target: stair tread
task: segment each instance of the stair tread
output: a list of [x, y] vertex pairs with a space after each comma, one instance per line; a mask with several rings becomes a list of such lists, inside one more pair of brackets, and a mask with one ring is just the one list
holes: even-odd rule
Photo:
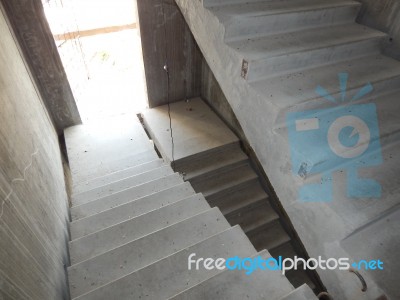
[[[174, 297], [169, 299], [174, 300], [213, 299], [225, 300], [238, 299], [262, 299], [277, 300], [294, 290], [293, 288], [281, 272], [256, 271], [250, 275], [246, 275], [244, 270], [236, 271], [225, 270], [224, 272], [220, 273], [188, 290], [182, 292]], [[252, 257], [253, 258], [260, 256], [261, 258], [266, 259], [270, 258], [269, 253], [265, 250]]]
[[192, 183], [193, 188], [198, 192], [203, 193], [206, 198], [215, 194], [233, 187], [241, 183], [258, 178], [257, 174], [254, 171], [248, 163], [243, 163], [243, 165], [223, 173], [208, 177], [203, 180], [198, 182]]
[[324, 0], [300, 0], [296, 1], [284, 0], [269, 1], [231, 4], [217, 6], [208, 8], [214, 13], [218, 15], [223, 15], [232, 17], [235, 16], [254, 16], [267, 15], [280, 14], [290, 12], [294, 13], [301, 11], [343, 6], [360, 6], [359, 2], [348, 0], [343, 0], [331, 2]]
[[301, 52], [312, 49], [331, 47], [341, 44], [350, 43], [375, 38], [381, 38], [387, 35], [382, 32], [354, 23], [350, 24], [312, 28], [277, 34], [269, 35], [252, 39], [245, 39], [226, 43], [245, 56], [245, 59], [252, 60], [263, 59], [295, 53]]
[[221, 151], [217, 151], [200, 159], [195, 159], [179, 166], [179, 170], [184, 176], [184, 180], [191, 180], [199, 178], [203, 175], [212, 173], [213, 171], [220, 170], [227, 167], [232, 166], [232, 164], [239, 163], [244, 161], [248, 159], [246, 155], [241, 149], [239, 145], [235, 143], [232, 148], [223, 147]]
[[219, 257], [226, 258], [234, 256], [251, 256], [256, 254], [256, 251], [239, 227], [234, 227], [226, 230], [187, 248], [173, 254], [126, 276], [111, 283], [103, 286], [76, 299], [139, 299], [146, 296], [153, 299], [169, 298], [213, 276], [221, 271], [215, 269], [211, 270], [200, 269], [200, 271], [188, 270], [187, 260], [190, 254], [196, 253], [196, 257]]
[[73, 187], [73, 195], [78, 194], [90, 190], [94, 189], [107, 184], [115, 182], [120, 180], [152, 170], [160, 167], [166, 163], [161, 159], [157, 159], [152, 161], [136, 166], [123, 169], [100, 177], [94, 178], [85, 182], [76, 183]]
[[69, 243], [71, 263], [72, 265], [99, 255], [125, 244], [168, 226], [175, 224], [209, 209], [210, 208], [205, 199], [201, 194], [197, 194], [179, 201], [128, 220], [73, 241]]
[[102, 186], [73, 196], [72, 199], [73, 206], [76, 206], [105, 197], [136, 186], [161, 178], [165, 177], [174, 173], [171, 167], [166, 165], [159, 168], [155, 169], [139, 174], [111, 183]]
[[133, 200], [125, 204], [104, 211], [95, 215], [80, 219], [70, 223], [71, 236], [72, 240], [91, 234], [106, 228], [136, 217], [146, 213], [163, 207], [196, 194], [189, 183], [181, 183], [181, 184], [162, 190], [162, 191]]
[[153, 194], [172, 186], [177, 185], [183, 182], [182, 178], [177, 174], [173, 174], [134, 187], [119, 192], [84, 204], [77, 206], [71, 207], [71, 212], [72, 220], [76, 220], [93, 215], [101, 212], [118, 206], [139, 198], [143, 197], [147, 195]]
[[228, 223], [217, 208], [214, 208], [190, 218], [169, 226], [95, 257], [72, 266], [68, 268], [69, 279], [72, 297], [76, 297], [127, 275], [170, 255], [224, 231], [230, 227]]
[[333, 94], [340, 92], [340, 86], [337, 80], [337, 74], [345, 72], [349, 73], [348, 90], [349, 96], [351, 91], [362, 87], [368, 82], [374, 83], [400, 77], [400, 62], [390, 58], [380, 55], [373, 55], [349, 61], [345, 61], [315, 68], [311, 68], [266, 79], [262, 79], [250, 83], [258, 92], [266, 95], [270, 95], [270, 100], [282, 109], [291, 107], [307, 101], [320, 98], [315, 91], [315, 87], [319, 85], [322, 86]]
[[306, 284], [303, 285], [284, 297], [279, 300], [311, 300], [315, 299], [316, 300], [318, 299], [313, 292], [310, 287]]

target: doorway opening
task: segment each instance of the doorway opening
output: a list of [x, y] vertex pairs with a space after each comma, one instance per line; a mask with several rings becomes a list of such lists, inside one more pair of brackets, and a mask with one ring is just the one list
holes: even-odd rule
[[95, 122], [105, 118], [136, 114], [148, 107], [148, 103], [141, 46], [141, 42], [136, 9], [136, 0], [42, 0], [46, 17], [51, 29], [82, 119], [83, 123]]

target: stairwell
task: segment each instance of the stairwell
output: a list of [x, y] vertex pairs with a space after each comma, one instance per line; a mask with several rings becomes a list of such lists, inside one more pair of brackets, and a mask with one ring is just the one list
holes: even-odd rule
[[119, 121], [105, 121], [102, 126], [79, 125], [65, 130], [65, 136], [73, 183], [70, 231], [71, 235], [70, 248], [71, 265], [68, 269], [71, 299], [271, 299], [317, 299], [306, 284], [296, 290], [280, 272], [258, 271], [247, 277], [243, 271], [213, 270], [188, 270], [188, 256], [193, 252], [199, 257], [218, 257], [227, 258], [232, 256], [269, 258], [270, 254], [265, 250], [257, 251], [239, 226], [231, 226], [219, 209], [210, 207], [203, 195], [199, 193], [166, 163], [158, 157], [138, 119], [133, 116]]
[[[378, 234], [382, 228], [377, 226], [389, 211], [398, 212], [398, 203], [395, 196], [399, 182], [392, 177], [400, 171], [399, 155], [392, 155], [399, 144], [399, 125], [400, 107], [395, 99], [399, 93], [400, 63], [382, 54], [382, 48], [387, 35], [356, 23], [355, 19], [361, 6], [360, 2], [345, 0], [302, 0], [298, 1], [280, 0], [212, 0], [194, 1], [176, 0], [208, 64], [216, 77], [250, 144], [260, 161], [289, 216], [311, 256], [341, 257], [381, 256], [392, 262], [395, 257], [391, 249], [368, 251], [357, 242], [360, 231], [365, 236]], [[340, 194], [336, 202], [311, 205], [298, 201], [298, 189], [306, 183], [315, 181], [318, 176], [314, 174], [302, 177], [293, 175], [289, 162], [291, 158], [286, 115], [292, 112], [330, 109], [332, 104], [328, 99], [356, 99], [353, 104], [375, 103], [379, 117], [381, 143], [384, 162], [382, 166], [364, 171], [368, 178], [379, 178], [384, 192], [380, 201], [351, 201]], [[323, 281], [337, 299], [376, 299], [384, 295], [383, 289], [393, 296], [398, 294], [396, 286], [389, 277], [382, 278], [373, 272], [363, 273], [370, 287], [367, 292], [361, 293], [358, 282], [349, 275], [333, 271], [319, 271]], [[311, 157], [309, 164], [310, 170], [328, 160], [326, 156]], [[358, 93], [369, 82], [373, 87], [373, 93], [361, 98]], [[348, 80], [344, 85], [339, 83], [337, 74], [346, 74]], [[338, 166], [326, 166], [325, 172], [334, 172]], [[342, 191], [346, 190], [345, 178], [338, 185]], [[317, 86], [323, 87], [327, 94], [316, 93]], [[298, 148], [291, 151], [300, 155], [302, 150]], [[381, 245], [390, 243], [390, 236]], [[203, 188], [199, 182], [193, 186]]]

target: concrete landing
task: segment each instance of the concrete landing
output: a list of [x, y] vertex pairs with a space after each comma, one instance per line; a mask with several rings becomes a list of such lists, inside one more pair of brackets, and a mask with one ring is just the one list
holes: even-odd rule
[[225, 145], [230, 145], [239, 141], [235, 135], [219, 118], [201, 98], [195, 98], [188, 101], [177, 102], [170, 105], [171, 113], [174, 144], [174, 155], [172, 155], [172, 142], [170, 128], [170, 122], [168, 112], [168, 106], [166, 105], [148, 110], [143, 113], [145, 125], [158, 149], [164, 158], [170, 161], [174, 158], [176, 162], [200, 153], [211, 151]]
[[144, 163], [159, 159], [158, 158], [148, 138], [139, 120], [135, 114], [125, 116], [116, 118], [103, 119], [101, 123], [94, 123], [72, 127], [65, 130], [65, 137], [69, 159], [74, 185], [81, 184], [89, 180]]

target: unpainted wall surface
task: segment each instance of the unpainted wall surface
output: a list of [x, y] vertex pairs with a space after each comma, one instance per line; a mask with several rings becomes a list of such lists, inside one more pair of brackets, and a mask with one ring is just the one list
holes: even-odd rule
[[58, 137], [42, 100], [37, 90], [8, 24], [4, 12], [0, 9], [0, 207], [0, 299], [68, 299], [67, 282], [64, 266], [68, 264], [67, 246], [68, 236], [68, 205]]
[[214, 110], [227, 124], [239, 137], [241, 141], [247, 141], [246, 137], [240, 124], [235, 115], [219, 84], [207, 63], [203, 57], [202, 62], [201, 85], [201, 96]]
[[22, 52], [26, 58], [36, 84], [52, 120], [58, 133], [62, 134], [65, 128], [82, 123], [81, 119], [67, 78], [51, 32], [45, 16], [41, 0], [13, 1], [5, 0], [1, 0], [5, 12], [15, 33], [15, 35], [21, 47]]
[[363, 4], [359, 15], [357, 21], [370, 27], [383, 31], [389, 35], [389, 40], [387, 41], [385, 50], [386, 54], [397, 59], [400, 59], [400, 0], [357, 0]]
[[[149, 107], [156, 107], [162, 105], [167, 104], [168, 100], [172, 102], [195, 97], [200, 96], [201, 59], [202, 55], [195, 42], [190, 30], [174, 0], [138, 0], [137, 2], [139, 23], [142, 41], [143, 56], [149, 103]], [[167, 73], [163, 67], [168, 64], [169, 76], [169, 89]]]

